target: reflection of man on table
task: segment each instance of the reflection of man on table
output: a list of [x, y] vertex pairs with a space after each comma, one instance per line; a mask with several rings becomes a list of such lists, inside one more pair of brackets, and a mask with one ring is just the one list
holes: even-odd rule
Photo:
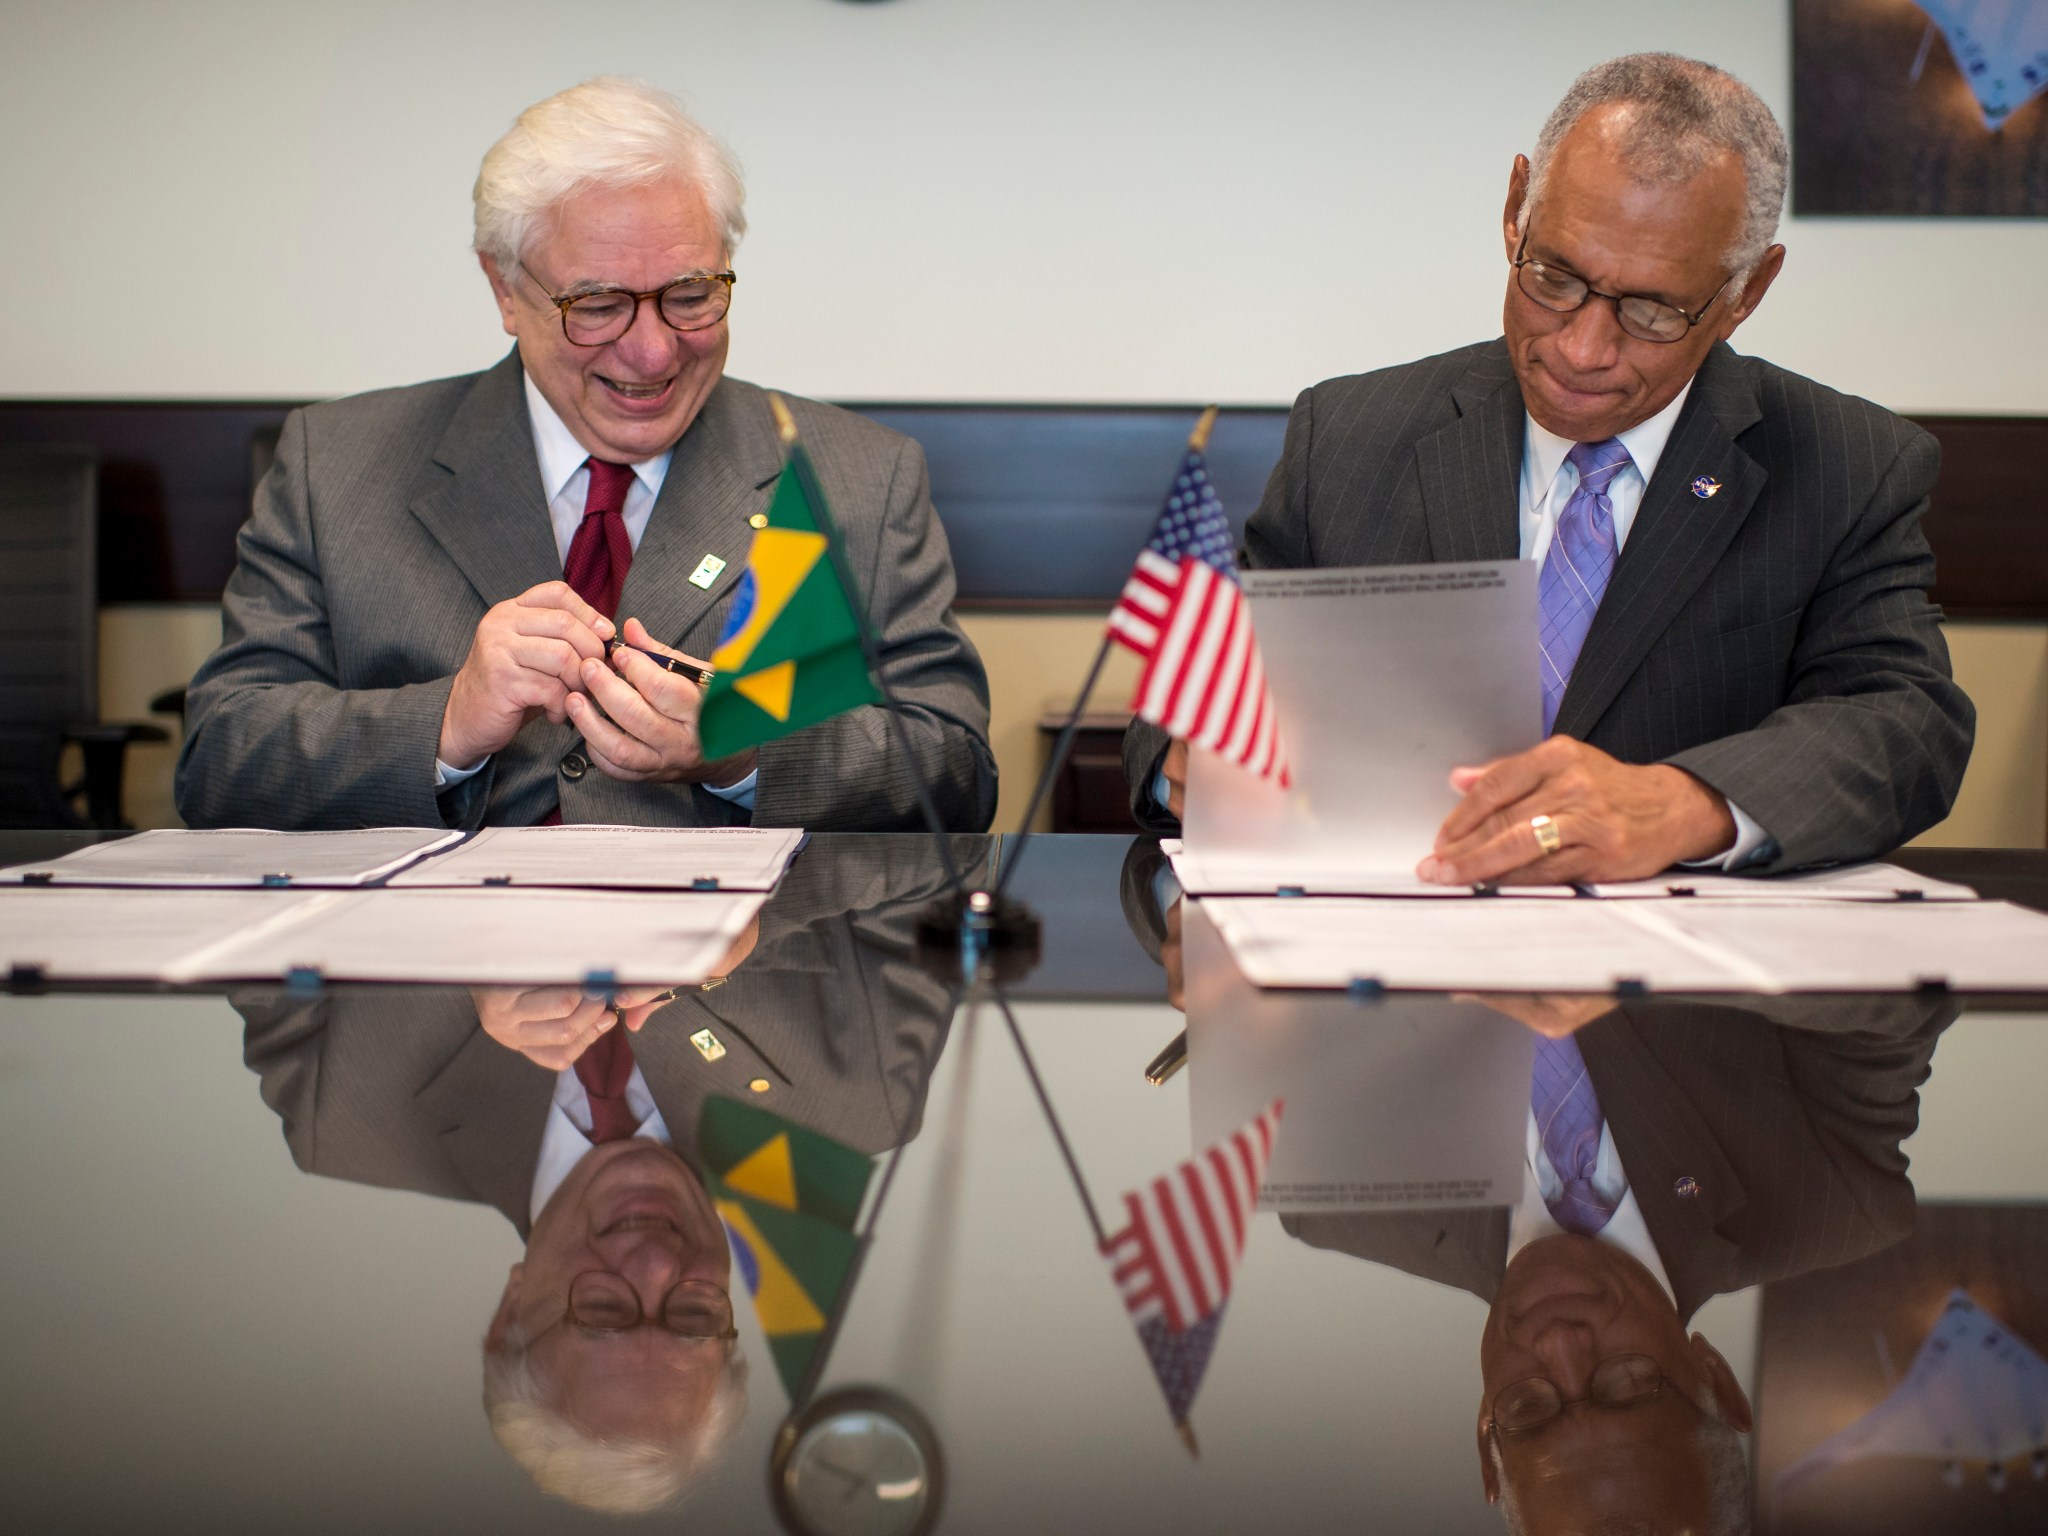
[[[1939, 460], [1933, 438], [1887, 411], [1729, 349], [1725, 341], [1762, 301], [1785, 257], [1774, 236], [1786, 180], [1785, 139], [1762, 100], [1722, 71], [1667, 55], [1636, 55], [1588, 70], [1545, 124], [1533, 157], [1515, 158], [1504, 212], [1505, 338], [1389, 370], [1321, 383], [1295, 402], [1282, 458], [1245, 533], [1252, 567], [1357, 566], [1521, 558], [1538, 561], [1545, 743], [1513, 757], [1454, 771], [1455, 806], [1417, 872], [1445, 884], [1628, 879], [1687, 862], [1760, 872], [1885, 853], [1947, 814], [1969, 753], [1974, 712], [1954, 682], [1928, 588], [1933, 563], [1919, 525]], [[1181, 815], [1187, 748], [1140, 723], [1126, 739], [1126, 764], [1140, 821], [1160, 831]]]
[[[726, 151], [669, 96], [638, 82], [599, 78], [532, 106], [486, 156], [475, 189], [475, 248], [515, 351], [486, 372], [312, 406], [288, 417], [225, 592], [223, 644], [193, 680], [177, 804], [188, 824], [310, 828], [570, 822], [883, 830], [920, 825], [913, 769], [878, 707], [863, 706], [728, 760], [705, 762], [697, 734], [700, 681], [657, 662], [715, 650], [784, 457], [765, 392], [725, 376], [735, 249], [746, 227], [740, 178]], [[849, 412], [794, 398], [789, 403], [835, 513], [912, 754], [949, 826], [976, 831], [988, 825], [996, 797], [984, 669], [950, 613], [955, 580], [917, 444]], [[401, 327], [408, 304], [385, 306]]]
[[[746, 1371], [734, 1341], [728, 1245], [696, 1166], [696, 1128], [708, 1095], [742, 1099], [864, 1151], [881, 1151], [916, 1131], [925, 1086], [945, 1033], [947, 992], [910, 958], [910, 922], [945, 883], [930, 845], [810, 850], [796, 861], [715, 982], [662, 993], [628, 989], [611, 1004], [570, 987], [472, 993], [458, 988], [335, 990], [311, 1001], [271, 990], [234, 999], [247, 1021], [245, 1056], [282, 1121], [295, 1160], [308, 1172], [497, 1206], [525, 1239], [485, 1336], [485, 1405], [500, 1442], [544, 1488], [582, 1504], [623, 1511], [672, 1502], [717, 1454], [742, 1414]], [[971, 868], [985, 852], [980, 840], [956, 839], [955, 857]]]
[[1537, 1031], [1522, 1199], [1514, 1209], [1283, 1217], [1298, 1238], [1466, 1289], [1490, 1304], [1482, 1339], [1478, 1449], [1487, 1497], [1503, 1502], [1511, 1531], [1586, 1530], [1623, 1516], [1648, 1528], [1714, 1532], [1739, 1528], [1750, 1498], [1740, 1435], [1751, 1427], [1750, 1405], [1727, 1361], [1686, 1323], [1709, 1296], [1852, 1261], [1910, 1234], [1914, 1199], [1901, 1142], [1917, 1127], [1917, 1089], [1955, 1004], [1920, 1000], [1791, 1000], [1746, 1006], [1574, 999], [1485, 999]]

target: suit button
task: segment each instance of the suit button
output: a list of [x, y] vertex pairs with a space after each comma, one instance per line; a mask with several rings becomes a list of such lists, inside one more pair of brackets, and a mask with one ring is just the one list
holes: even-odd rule
[[1695, 1177], [1688, 1175], [1676, 1179], [1673, 1186], [1673, 1194], [1680, 1199], [1694, 1199], [1700, 1194], [1701, 1186]]
[[584, 776], [590, 766], [587, 758], [579, 752], [573, 751], [564, 756], [560, 763], [560, 769], [562, 776], [570, 780], [577, 780]]

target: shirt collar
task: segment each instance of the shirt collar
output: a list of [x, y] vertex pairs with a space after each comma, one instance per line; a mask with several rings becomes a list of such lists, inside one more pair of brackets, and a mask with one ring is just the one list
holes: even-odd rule
[[[552, 505], [590, 456], [539, 390], [530, 373], [521, 370], [545, 500]], [[673, 449], [631, 466], [637, 478], [654, 498], [658, 496], [672, 457]]]
[[[1689, 379], [1674, 399], [1653, 416], [1617, 435], [1646, 486], [1651, 480], [1695, 380]], [[1539, 496], [1552, 485], [1575, 442], [1548, 431], [1525, 412], [1525, 453], [1535, 472], [1533, 479]]]

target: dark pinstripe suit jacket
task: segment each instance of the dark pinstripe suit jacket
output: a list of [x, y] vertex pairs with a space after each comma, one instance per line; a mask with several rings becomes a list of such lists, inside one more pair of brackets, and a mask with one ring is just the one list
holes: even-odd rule
[[[916, 1135], [928, 1079], [949, 1025], [948, 989], [925, 974], [910, 954], [911, 922], [945, 884], [923, 840], [918, 845], [865, 848], [828, 860], [816, 846], [800, 856], [763, 914], [756, 949], [723, 986], [689, 992], [654, 1014], [630, 1043], [679, 1152], [694, 1165], [696, 1126], [706, 1096], [720, 1094], [757, 1104], [864, 1151], [880, 1151]], [[245, 1055], [301, 1169], [345, 1180], [494, 1205], [526, 1236], [531, 1190], [557, 1075], [486, 1036], [466, 988], [339, 988], [310, 1001], [276, 989], [246, 989], [230, 999], [245, 1019]], [[956, 838], [954, 856], [970, 869], [986, 860], [987, 839]], [[688, 1037], [709, 1026], [727, 1052], [719, 1061], [705, 1062]], [[766, 1095], [747, 1088], [758, 1077], [771, 1082]]]
[[[543, 495], [516, 351], [487, 372], [313, 406], [292, 414], [238, 543], [238, 565], [225, 594], [223, 645], [193, 679], [177, 780], [178, 810], [194, 826], [249, 825], [291, 829], [382, 825], [534, 824], [559, 802], [566, 821], [669, 825], [744, 823], [748, 813], [694, 785], [622, 784], [593, 769], [574, 779], [557, 770], [578, 737], [538, 716], [471, 781], [437, 797], [433, 761], [450, 684], [488, 607], [563, 573]], [[955, 578], [917, 444], [870, 421], [819, 403], [789, 401], [845, 535], [849, 563], [864, 592], [909, 739], [949, 826], [978, 832], [990, 823], [996, 798], [985, 671], [950, 613]], [[714, 649], [753, 534], [747, 519], [766, 507], [783, 458], [763, 391], [725, 378], [678, 445], [623, 591], [620, 616], [638, 615], [654, 635], [702, 657]], [[880, 831], [921, 825], [911, 774], [879, 708], [864, 707], [761, 748], [754, 824]], [[688, 581], [707, 552], [728, 562], [709, 590]]]
[[[1948, 813], [1969, 755], [1975, 711], [1952, 679], [1938, 612], [1925, 597], [1934, 565], [1919, 524], [1939, 465], [1933, 437], [1883, 409], [1718, 345], [1703, 364], [1642, 503], [1561, 705], [1555, 728], [1631, 763], [1670, 762], [1686, 768], [1753, 816], [1776, 844], [1761, 870], [1871, 857], [1887, 852]], [[1517, 558], [1524, 407], [1504, 343], [1497, 340], [1388, 370], [1327, 381], [1302, 393], [1290, 417], [1283, 456], [1246, 531], [1246, 559], [1253, 567], [1360, 566]], [[1147, 791], [1165, 739], [1141, 724], [1126, 739], [1126, 766], [1141, 819], [1164, 831]], [[1710, 500], [1690, 493], [1701, 475], [1721, 483]]]
[[[1682, 1320], [1713, 1295], [1849, 1262], [1903, 1240], [1913, 1230], [1914, 1196], [1901, 1143], [1917, 1128], [1917, 1086], [1925, 1080], [1937, 1038], [1959, 1011], [1952, 1001], [1900, 998], [1770, 999], [1741, 1007], [1655, 1001], [1625, 1005], [1577, 1032], [1578, 1042], [1643, 1216], [1664, 1262]], [[1466, 1289], [1491, 1303], [1506, 1265], [1509, 1214], [1494, 1207], [1467, 1211], [1283, 1217], [1283, 1224], [1296, 1238]], [[1679, 1179], [1696, 1180], [1697, 1195], [1680, 1198]], [[1781, 1027], [1773, 1017], [1800, 1021], [1805, 1027]]]

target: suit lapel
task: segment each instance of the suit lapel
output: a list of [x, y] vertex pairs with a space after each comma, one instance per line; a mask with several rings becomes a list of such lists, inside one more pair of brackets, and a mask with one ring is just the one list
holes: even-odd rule
[[1458, 421], [1419, 440], [1415, 449], [1432, 556], [1438, 562], [1515, 560], [1519, 555], [1518, 478], [1523, 449], [1523, 403], [1503, 345], [1485, 351], [1451, 392], [1460, 414]]
[[435, 1124], [445, 1154], [477, 1197], [495, 1206], [513, 1222], [523, 1238], [528, 1232], [532, 1189], [554, 1087], [554, 1075], [494, 1041], [478, 1026], [457, 1052], [416, 1097], [423, 1113]]
[[[1736, 436], [1761, 417], [1754, 391], [1741, 376], [1726, 344], [1717, 344], [1700, 373], [1645, 494], [1558, 711], [1556, 732], [1586, 738], [1654, 645], [1723, 555], [1748, 516], [1767, 479], [1766, 471], [1736, 444]], [[1719, 481], [1721, 489], [1710, 499], [1694, 495], [1691, 485], [1702, 476]]]
[[415, 500], [410, 512], [435, 538], [488, 607], [562, 575], [562, 565], [544, 498], [524, 395], [522, 370], [516, 350], [480, 378], [451, 420], [434, 452], [435, 461], [451, 473], [447, 479]]
[[[742, 573], [753, 536], [749, 516], [765, 510], [781, 465], [780, 447], [762, 391], [724, 379], [714, 389], [699, 416], [678, 443], [622, 593], [620, 617], [638, 617], [657, 641], [683, 647]], [[689, 581], [707, 554], [723, 561], [725, 566], [706, 588]], [[695, 635], [696, 654], [706, 660], [716, 635]]]
[[[1576, 1037], [1637, 1203], [1671, 1282], [1681, 1320], [1687, 1320], [1712, 1295], [1733, 1287], [1740, 1248], [1721, 1232], [1748, 1204], [1747, 1192], [1697, 1106], [1658, 1059], [1625, 1011], [1616, 1011], [1587, 1026]], [[1676, 1193], [1682, 1179], [1697, 1192], [1683, 1200]]]

